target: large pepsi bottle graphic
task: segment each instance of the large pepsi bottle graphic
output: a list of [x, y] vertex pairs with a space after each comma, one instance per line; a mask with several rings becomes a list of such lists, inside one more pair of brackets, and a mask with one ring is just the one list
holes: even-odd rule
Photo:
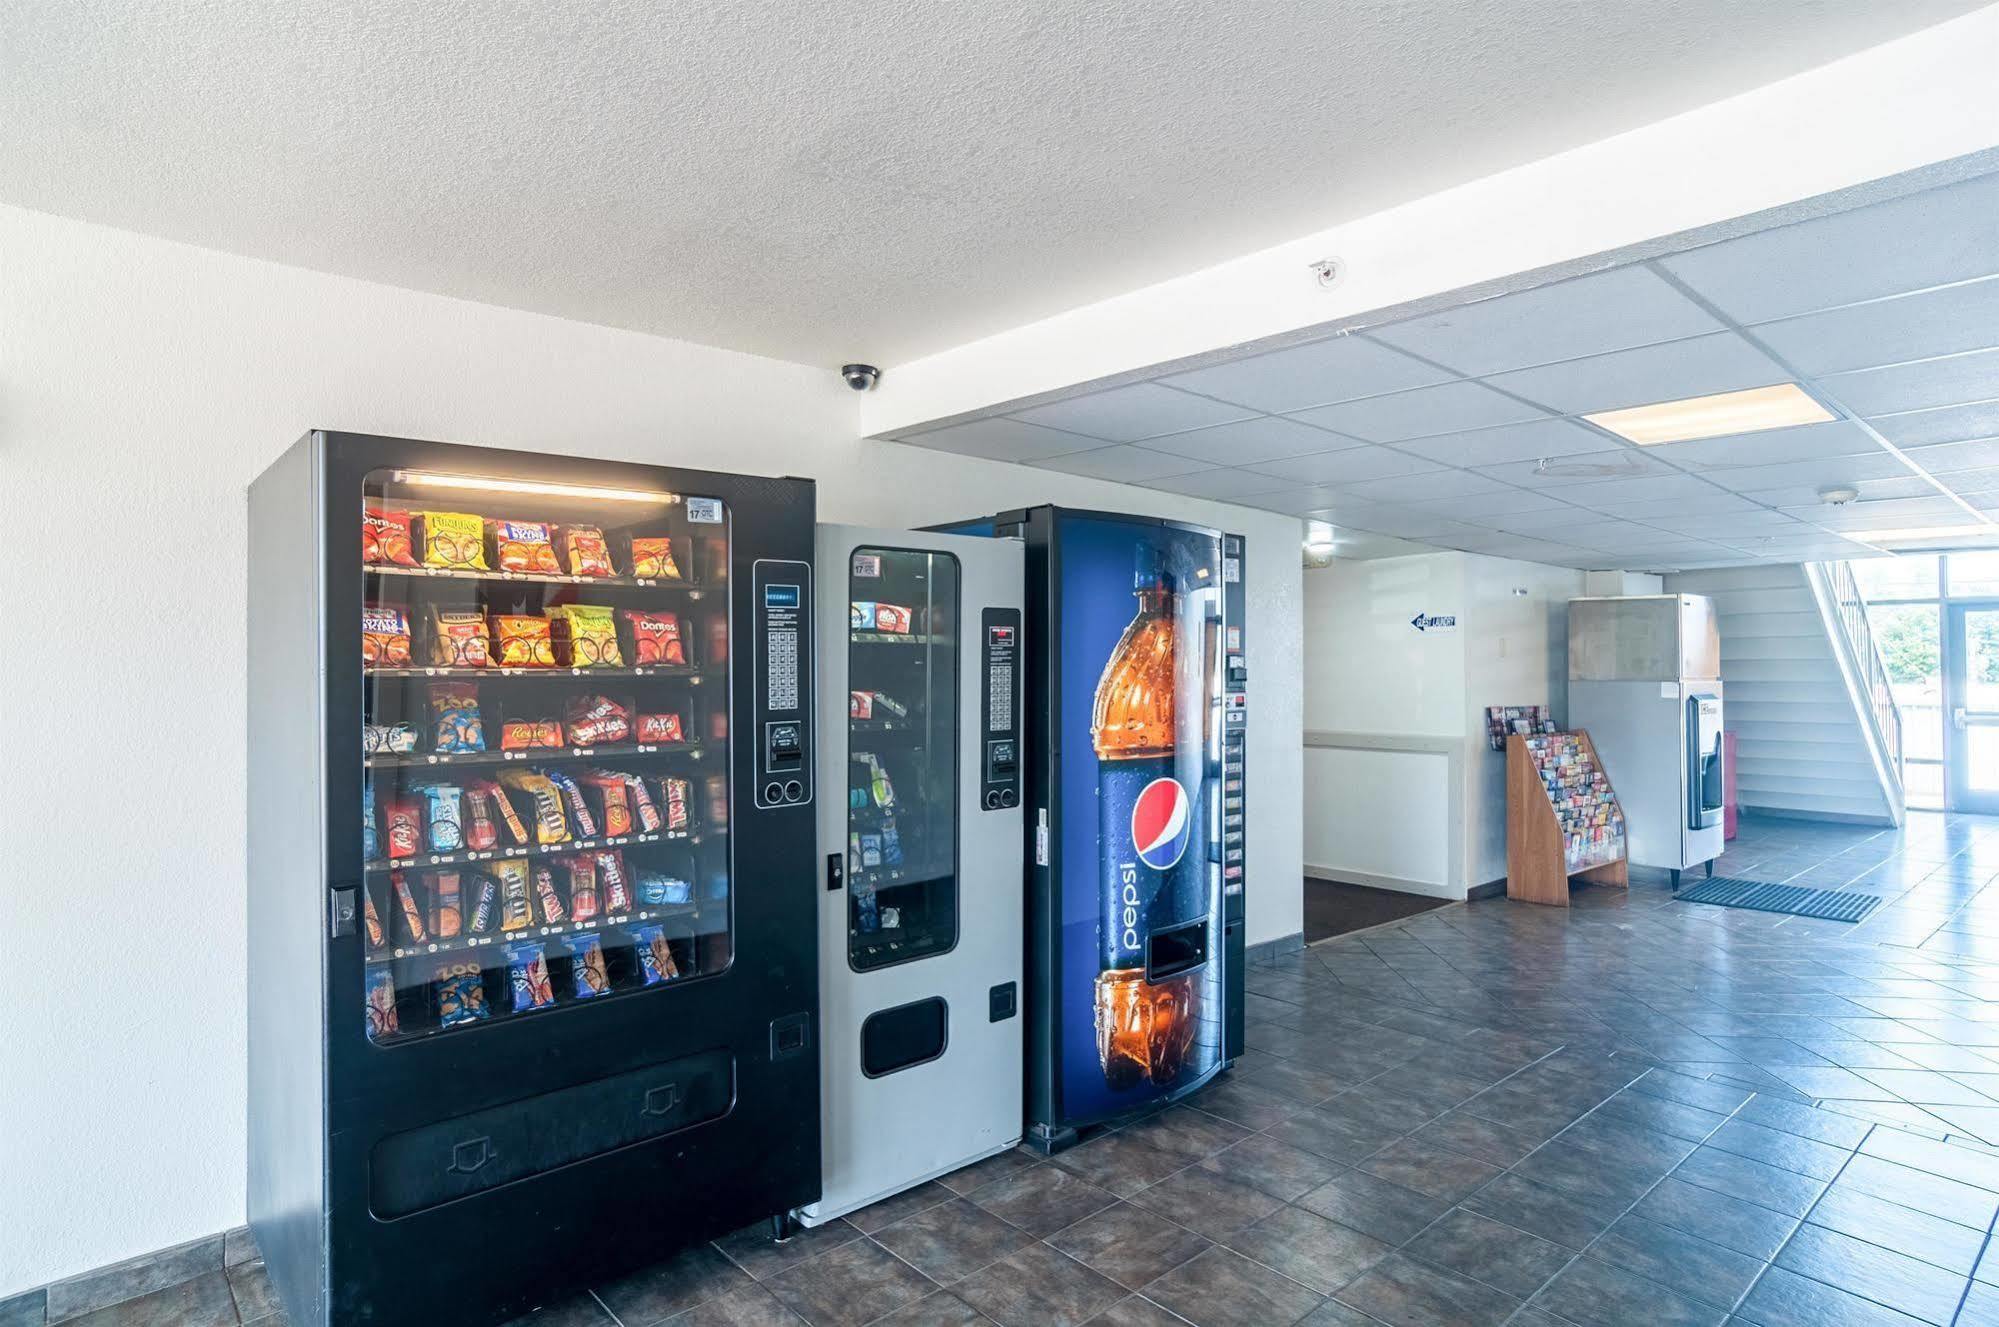
[[1186, 664], [1177, 645], [1180, 598], [1172, 577], [1161, 569], [1159, 550], [1149, 542], [1137, 545], [1133, 588], [1139, 607], [1105, 664], [1092, 706], [1091, 737], [1097, 768], [1100, 903], [1098, 972], [1094, 994], [1096, 1043], [1106, 1085], [1115, 1091], [1172, 1084], [1185, 1068], [1200, 1012], [1196, 971], [1149, 976], [1154, 945], [1176, 931], [1202, 924], [1208, 913], [1207, 862], [1195, 846], [1201, 784], [1190, 791], [1178, 769], [1180, 669]]

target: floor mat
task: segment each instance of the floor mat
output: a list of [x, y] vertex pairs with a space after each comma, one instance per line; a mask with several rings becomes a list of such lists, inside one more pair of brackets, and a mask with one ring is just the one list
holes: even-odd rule
[[1308, 877], [1304, 883], [1304, 933], [1307, 944], [1396, 920], [1444, 906], [1448, 900]]
[[1679, 893], [1676, 898], [1682, 902], [1700, 903], [1847, 922], [1858, 922], [1882, 901], [1878, 896], [1857, 892], [1815, 889], [1727, 877], [1716, 877]]

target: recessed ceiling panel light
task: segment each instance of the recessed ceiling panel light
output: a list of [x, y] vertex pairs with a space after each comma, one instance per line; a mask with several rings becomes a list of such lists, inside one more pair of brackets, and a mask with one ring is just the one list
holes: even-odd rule
[[1314, 520], [1307, 522], [1307, 532], [1304, 541], [1304, 546], [1307, 551], [1315, 553], [1331, 553], [1336, 547], [1335, 529], [1330, 523]]
[[1794, 382], [1684, 399], [1585, 415], [1587, 421], [1633, 443], [1650, 446], [1832, 421], [1836, 416]]
[[1987, 524], [1964, 524], [1938, 527], [1914, 527], [1852, 532], [1839, 531], [1843, 538], [1876, 545], [1946, 540], [1987, 539], [1999, 538], [1999, 527]]

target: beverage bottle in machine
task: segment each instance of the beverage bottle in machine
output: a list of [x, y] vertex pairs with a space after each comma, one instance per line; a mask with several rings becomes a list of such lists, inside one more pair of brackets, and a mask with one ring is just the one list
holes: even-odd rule
[[1095, 995], [1097, 1041], [1107, 1084], [1126, 1091], [1148, 1080], [1164, 1086], [1179, 1075], [1196, 1030], [1196, 972], [1186, 971], [1154, 981], [1147, 981], [1149, 940], [1155, 932], [1205, 916], [1202, 854], [1189, 851], [1197, 826], [1196, 801], [1176, 775], [1176, 594], [1153, 546], [1140, 544], [1133, 583], [1139, 607], [1107, 661], [1093, 701], [1092, 737], [1098, 768], [1101, 915], [1100, 968]]

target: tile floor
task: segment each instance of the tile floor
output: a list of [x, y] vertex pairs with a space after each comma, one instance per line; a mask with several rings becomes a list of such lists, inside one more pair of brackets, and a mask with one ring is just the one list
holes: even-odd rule
[[[1273, 1324], [1754, 1325], [1999, 1324], [1999, 1252], [1989, 1252], [1999, 1195], [1999, 1060], [1999, 821], [1919, 816], [1901, 833], [1752, 820], [1719, 866], [1726, 874], [1874, 891], [1888, 900], [1860, 927], [1673, 902], [1662, 878], [1577, 893], [1569, 910], [1493, 901], [1453, 907], [1317, 946], [1250, 973], [1248, 1052], [1231, 1073], [1190, 1100], [1047, 1160], [1012, 1151], [778, 1246], [756, 1229], [691, 1251], [526, 1320], [547, 1327], [677, 1324]], [[212, 1316], [127, 1313], [104, 1323], [233, 1323], [219, 1297]]]

